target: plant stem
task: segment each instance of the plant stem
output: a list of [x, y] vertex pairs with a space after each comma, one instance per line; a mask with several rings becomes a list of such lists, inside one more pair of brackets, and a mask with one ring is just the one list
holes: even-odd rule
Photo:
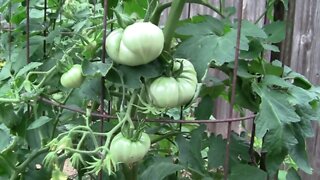
[[17, 167], [15, 172], [14, 172], [10, 178], [10, 180], [16, 180], [20, 173], [24, 171], [24, 170], [28, 165], [31, 162], [37, 157], [42, 154], [49, 150], [49, 148], [47, 147], [43, 148], [42, 148], [37, 151], [35, 151], [21, 164]]
[[176, 28], [178, 22], [184, 7], [186, 0], [174, 0], [171, 7], [168, 18], [163, 31], [164, 35], [165, 42], [164, 43], [164, 51], [165, 51], [169, 52], [171, 47], [171, 42], [174, 35], [174, 32]]
[[[150, 20], [152, 23], [158, 25], [160, 20], [161, 15], [163, 11], [172, 5], [172, 2], [166, 2], [168, 3], [159, 4], [156, 9], [153, 15]], [[195, 2], [192, 0], [187, 0], [185, 1], [189, 3], [198, 4], [204, 6], [210, 9], [219, 15], [220, 17], [225, 18], [225, 17], [222, 12], [223, 11], [215, 7], [210, 4], [203, 1], [199, 1]]]
[[0, 102], [9, 103], [17, 103], [21, 101], [19, 98], [0, 98]]
[[123, 164], [122, 167], [123, 167], [124, 175], [126, 180], [137, 180], [138, 169], [136, 164], [131, 164], [130, 166], [125, 164]]

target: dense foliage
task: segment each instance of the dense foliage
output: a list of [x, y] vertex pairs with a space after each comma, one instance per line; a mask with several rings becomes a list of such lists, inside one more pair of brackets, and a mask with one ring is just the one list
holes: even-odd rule
[[[165, 3], [154, 0], [109, 1], [105, 16], [102, 1], [80, 0], [31, 0], [28, 20], [26, 14], [26, 1], [0, 0], [0, 13], [4, 19], [0, 32], [0, 179], [44, 179], [63, 180], [68, 178], [63, 168], [67, 158], [75, 171], [78, 178], [97, 178], [99, 172], [107, 179], [223, 179], [227, 140], [223, 136], [207, 131], [206, 126], [198, 123], [181, 124], [164, 122], [158, 119], [215, 120], [213, 110], [214, 102], [219, 98], [230, 103], [233, 76], [238, 22], [242, 24], [240, 40], [234, 110], [244, 116], [249, 111], [256, 115], [254, 119], [254, 131], [244, 131], [240, 134], [231, 133], [228, 179], [265, 179], [277, 176], [281, 179], [299, 179], [298, 170], [311, 174], [312, 169], [308, 161], [305, 139], [313, 136], [312, 122], [320, 118], [320, 88], [313, 85], [303, 76], [277, 60], [268, 61], [263, 57], [266, 52], [279, 52], [279, 48], [273, 44], [284, 41], [286, 23], [272, 20], [274, 0], [268, 0], [266, 13], [271, 23], [262, 27], [253, 22], [235, 18], [236, 7], [216, 7], [203, 0], [177, 0]], [[179, 18], [185, 3], [192, 3], [208, 7], [219, 16], [199, 15], [184, 19]], [[159, 24], [162, 12], [169, 7], [170, 11], [164, 24]], [[213, 76], [212, 70], [219, 72], [222, 76]], [[104, 33], [104, 18], [107, 26]], [[281, 1], [286, 8], [287, 1]]]

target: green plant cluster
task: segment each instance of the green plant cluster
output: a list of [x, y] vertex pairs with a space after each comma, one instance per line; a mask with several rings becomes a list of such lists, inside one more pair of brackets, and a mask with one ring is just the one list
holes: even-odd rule
[[[69, 177], [62, 169], [68, 158], [79, 179], [97, 178], [100, 172], [107, 179], [222, 179], [225, 173], [230, 180], [245, 179], [266, 179], [277, 176], [281, 179], [299, 179], [298, 170], [311, 174], [312, 168], [309, 163], [305, 140], [313, 135], [312, 121], [320, 120], [320, 88], [311, 83], [303, 76], [277, 60], [268, 61], [264, 57], [264, 52], [280, 52], [275, 44], [285, 40], [286, 22], [272, 21], [274, 0], [269, 0], [265, 14], [270, 20], [270, 24], [260, 27], [256, 23], [243, 19], [234, 19], [237, 8], [224, 6], [222, 0], [218, 8], [204, 0], [177, 0], [165, 3], [155, 0], [109, 1], [105, 15], [103, 1], [79, 0], [30, 0], [29, 18], [27, 18], [25, 1], [1, 0], [0, 12], [6, 26], [0, 30], [0, 179], [43, 179], [64, 180]], [[244, 117], [248, 110], [255, 114], [254, 121], [255, 132], [245, 131], [240, 134], [231, 133], [229, 158], [226, 153], [227, 139], [207, 130], [205, 125], [198, 123], [169, 123], [163, 119], [214, 120], [214, 102], [219, 98], [231, 103], [232, 85], [235, 69], [235, 54], [238, 47], [239, 51], [235, 99], [233, 109]], [[207, 7], [217, 14], [218, 18], [206, 15], [199, 15], [180, 20], [185, 3], [192, 3]], [[169, 8], [169, 14], [163, 25], [159, 25], [161, 14]], [[212, 69], [223, 74], [222, 79], [211, 74]], [[238, 22], [242, 25], [240, 37], [236, 37]], [[230, 161], [227, 173], [224, 167], [225, 159]], [[281, 1], [286, 8], [289, 1]], [[236, 45], [237, 38], [240, 38], [240, 46]]]

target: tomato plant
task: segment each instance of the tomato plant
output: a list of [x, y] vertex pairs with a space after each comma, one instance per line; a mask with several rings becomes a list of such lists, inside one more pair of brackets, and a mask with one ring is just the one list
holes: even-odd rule
[[115, 136], [111, 142], [110, 147], [110, 153], [113, 158], [114, 158], [115, 162], [119, 162], [127, 164], [129, 164], [142, 160], [150, 148], [150, 144], [151, 142], [149, 137], [147, 133], [142, 133], [139, 139], [135, 140], [128, 139], [127, 137], [123, 136], [124, 135], [120, 133]]
[[[234, 17], [236, 8], [223, 6], [224, 1], [216, 1], [212, 5], [209, 1], [191, 0], [178, 0], [166, 2], [155, 0], [109, 1], [107, 6], [101, 1], [77, 0], [57, 1], [13, 1], [5, 0], [0, 2], [1, 25], [0, 33], [0, 179], [64, 179], [68, 178], [89, 179], [180, 179], [264, 179], [276, 177], [299, 178], [299, 170], [311, 174], [313, 170], [307, 158], [306, 139], [313, 136], [312, 122], [320, 118], [320, 88], [313, 84], [305, 77], [279, 61], [266, 59], [265, 54], [272, 54], [282, 50], [275, 45], [284, 40], [286, 23], [269, 19], [267, 25], [260, 26], [248, 20]], [[245, 115], [249, 111], [253, 114], [250, 127], [245, 123], [238, 124], [242, 131], [222, 135], [210, 130], [205, 123], [221, 123], [228, 120], [217, 120], [216, 111], [227, 111], [222, 107], [214, 107], [217, 100], [232, 103], [233, 114]], [[212, 16], [199, 13], [188, 18], [181, 16], [186, 3], [204, 6], [217, 15]], [[272, 17], [274, 1], [268, 1], [267, 15]], [[68, 165], [75, 174], [70, 175], [62, 168]], [[285, 4], [289, 1], [280, 1]]]

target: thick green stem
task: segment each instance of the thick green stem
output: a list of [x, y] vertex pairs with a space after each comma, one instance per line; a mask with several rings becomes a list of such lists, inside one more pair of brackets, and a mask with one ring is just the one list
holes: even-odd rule
[[[150, 20], [152, 23], [158, 25], [160, 20], [161, 15], [163, 11], [172, 5], [172, 2], [166, 2], [168, 3], [159, 4], [156, 9], [153, 15]], [[225, 17], [222, 12], [221, 7], [219, 9], [206, 2], [202, 1], [185, 0], [187, 1], [185, 2], [191, 3], [198, 4], [206, 7], [210, 9], [219, 15], [220, 17], [225, 18]]]
[[178, 22], [184, 7], [186, 0], [174, 0], [171, 7], [168, 18], [163, 31], [164, 35], [165, 42], [164, 45], [164, 51], [165, 51], [169, 52], [171, 47], [171, 42], [174, 35], [174, 32], [176, 28]]
[[122, 165], [125, 177], [126, 180], [137, 180], [138, 174], [138, 168], [136, 164], [131, 164], [133, 165], [129, 166], [125, 164]]

